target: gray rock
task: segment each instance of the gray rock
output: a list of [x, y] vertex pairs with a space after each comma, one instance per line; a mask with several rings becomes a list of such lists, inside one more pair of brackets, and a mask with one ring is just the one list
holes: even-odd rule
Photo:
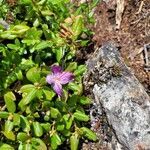
[[85, 76], [86, 79], [89, 79], [83, 83], [87, 86], [89, 81], [94, 83], [93, 92], [98, 108], [101, 104], [105, 112], [109, 123], [112, 127], [118, 140], [125, 149], [134, 150], [140, 150], [144, 149], [146, 150], [150, 149], [150, 99], [144, 88], [134, 75], [124, 63], [117, 48], [111, 44], [107, 44], [100, 48], [96, 51], [92, 57], [92, 58], [87, 61], [88, 72]]

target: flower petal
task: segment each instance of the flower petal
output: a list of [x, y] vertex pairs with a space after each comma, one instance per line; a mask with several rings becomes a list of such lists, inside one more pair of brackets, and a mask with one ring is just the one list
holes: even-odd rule
[[59, 76], [61, 85], [62, 84], [66, 84], [70, 82], [74, 79], [74, 75], [72, 73], [68, 72], [62, 72]]
[[47, 74], [46, 81], [50, 84], [56, 83], [55, 82], [54, 77], [56, 77], [52, 74], [48, 75]]
[[60, 96], [61, 96], [63, 92], [62, 87], [63, 86], [59, 83], [55, 82], [52, 86], [55, 92]]
[[53, 65], [51, 69], [53, 70], [51, 71], [55, 74], [63, 72], [62, 71], [61, 67], [57, 65]]

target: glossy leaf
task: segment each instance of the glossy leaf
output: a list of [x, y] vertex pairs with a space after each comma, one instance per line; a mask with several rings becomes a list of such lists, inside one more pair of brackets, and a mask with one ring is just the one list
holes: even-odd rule
[[57, 118], [60, 116], [60, 113], [58, 109], [51, 107], [50, 110], [51, 117], [56, 119]]
[[26, 105], [30, 103], [36, 96], [36, 91], [37, 93], [38, 89], [33, 89], [18, 103], [20, 104], [18, 104], [22, 111], [23, 110], [24, 110]]
[[85, 65], [82, 65], [78, 66], [79, 67], [75, 70], [74, 74], [75, 76], [82, 75], [86, 70], [86, 66]]
[[80, 16], [76, 16], [75, 19], [74, 23], [73, 24], [72, 30], [74, 34], [73, 33], [73, 37], [74, 39], [78, 38], [78, 37], [81, 33], [83, 29], [83, 16], [79, 15]]
[[79, 98], [79, 103], [83, 105], [88, 105], [92, 103], [91, 99], [87, 97], [83, 96], [82, 96], [80, 97]]
[[70, 146], [71, 150], [78, 150], [79, 140], [79, 135], [76, 133], [74, 133], [70, 138]]
[[43, 134], [43, 129], [39, 122], [33, 122], [32, 127], [33, 125], [33, 131], [35, 136], [37, 137], [41, 137]]
[[2, 131], [2, 132], [6, 138], [10, 140], [15, 141], [15, 135], [13, 131]]
[[16, 100], [16, 98], [14, 94], [12, 93], [14, 92], [7, 92], [4, 96], [5, 103], [7, 108], [9, 112], [14, 113], [16, 110], [16, 105], [14, 101]]
[[11, 145], [4, 143], [0, 143], [0, 150], [15, 150]]
[[57, 149], [58, 146], [61, 145], [61, 140], [58, 134], [56, 132], [54, 133], [53, 134], [50, 138], [51, 140], [51, 147], [53, 150]]
[[76, 119], [80, 121], [85, 121], [85, 122], [89, 121], [89, 116], [88, 116], [82, 112], [80, 111], [76, 111], [73, 115], [75, 119]]
[[56, 95], [55, 92], [52, 92], [54, 91], [48, 88], [44, 88], [43, 90], [44, 96], [45, 94], [45, 99], [51, 101], [49, 100], [53, 100], [51, 99]]
[[38, 68], [34, 67], [32, 68], [28, 71], [26, 75], [27, 79], [33, 83], [39, 82], [41, 78], [40, 74], [40, 70]]
[[20, 116], [21, 121], [20, 119], [20, 125], [23, 131], [27, 133], [29, 133], [30, 129], [30, 124], [27, 118], [23, 116]]
[[4, 118], [4, 119], [8, 118], [9, 114], [8, 112], [4, 111], [0, 111], [0, 118]]
[[47, 150], [47, 148], [44, 142], [42, 142], [44, 141], [38, 138], [32, 138], [31, 140], [32, 148], [36, 150]]
[[7, 120], [5, 123], [5, 131], [7, 132], [12, 131], [13, 127], [14, 127], [14, 123], [10, 120]]
[[28, 93], [32, 90], [35, 89], [35, 86], [31, 84], [29, 84], [22, 86], [20, 89], [20, 91], [23, 93]]
[[85, 127], [83, 127], [79, 129], [84, 133], [82, 134], [90, 140], [95, 141], [97, 140], [97, 138], [96, 133], [89, 129]]
[[64, 122], [65, 120], [66, 129], [70, 129], [72, 125], [73, 120], [73, 116], [69, 115], [71, 114], [67, 114], [63, 116]]
[[26, 134], [28, 133], [20, 132], [17, 134], [17, 140], [23, 142], [27, 141], [29, 138], [30, 137]]

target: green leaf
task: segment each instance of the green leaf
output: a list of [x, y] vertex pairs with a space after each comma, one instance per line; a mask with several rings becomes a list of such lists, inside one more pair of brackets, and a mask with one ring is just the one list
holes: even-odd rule
[[55, 50], [57, 62], [60, 63], [63, 57], [64, 53], [64, 52], [63, 48], [59, 48], [61, 49], [57, 49]]
[[28, 142], [24, 144], [22, 144], [22, 148], [18, 150], [33, 150], [32, 147], [32, 145]]
[[43, 129], [39, 122], [33, 122], [32, 127], [33, 125], [33, 131], [35, 136], [37, 137], [41, 137], [43, 134]]
[[6, 92], [8, 93], [4, 94], [4, 98], [7, 109], [9, 112], [14, 113], [16, 110], [16, 105], [14, 101], [16, 100], [16, 98], [14, 94], [12, 93], [14, 92]]
[[70, 144], [71, 150], [78, 150], [79, 139], [79, 135], [76, 133], [74, 133], [70, 138]]
[[82, 112], [80, 111], [76, 111], [73, 115], [75, 119], [77, 119], [79, 121], [85, 121], [85, 122], [89, 121], [89, 116], [88, 116]]
[[84, 96], [80, 96], [82, 97], [79, 97], [79, 103], [83, 105], [88, 105], [92, 103], [92, 100], [89, 98]]
[[50, 42], [48, 41], [41, 41], [41, 42], [35, 45], [34, 48], [36, 50], [41, 50], [46, 48], [50, 46]]
[[38, 89], [32, 89], [19, 103], [18, 105], [21, 109], [22, 111], [25, 110], [25, 106], [31, 102], [36, 96], [36, 91], [37, 93]]
[[40, 72], [39, 68], [35, 67], [32, 68], [28, 71], [26, 75], [27, 79], [33, 83], [39, 82], [41, 78], [40, 73]]
[[17, 70], [19, 71], [16, 71], [15, 75], [16, 74], [18, 80], [23, 80], [23, 75], [21, 70]]
[[44, 132], [46, 132], [46, 133], [50, 131], [51, 127], [51, 124], [47, 122], [48, 123], [41, 123], [42, 129], [43, 127]]
[[73, 121], [73, 116], [69, 115], [71, 114], [67, 114], [63, 116], [64, 122], [65, 120], [66, 129], [70, 129]]
[[15, 134], [11, 131], [5, 131], [3, 132], [2, 130], [2, 132], [6, 138], [10, 140], [15, 141]]
[[47, 148], [45, 144], [41, 139], [37, 138], [32, 138], [31, 140], [32, 148], [36, 150], [47, 150]]
[[86, 70], [86, 66], [84, 65], [79, 65], [81, 66], [77, 66], [79, 67], [75, 70], [74, 75], [77, 76], [82, 75]]
[[0, 143], [0, 150], [15, 150], [13, 147], [5, 143]]
[[16, 46], [18, 45], [12, 44], [7, 44], [7, 47], [13, 50], [17, 50], [21, 47]]
[[68, 87], [69, 89], [74, 91], [74, 94], [79, 95], [82, 93], [83, 89], [82, 84], [78, 84], [73, 82], [70, 82], [68, 85]]
[[27, 31], [25, 36], [27, 37], [23, 39], [22, 42], [22, 43], [26, 43], [28, 46], [33, 45], [40, 42], [41, 39], [40, 38], [42, 34], [42, 31], [40, 30], [36, 30], [38, 29], [34, 27], [32, 28], [31, 28]]
[[97, 139], [96, 133], [89, 129], [85, 127], [83, 127], [79, 129], [83, 132], [83, 136], [84, 136], [90, 140], [94, 141], [98, 140]]
[[76, 70], [77, 66], [77, 62], [72, 62], [70, 63], [69, 63], [68, 67], [64, 70], [67, 71], [74, 72], [72, 71]]
[[53, 134], [50, 138], [51, 142], [51, 148], [55, 150], [55, 148], [56, 150], [58, 146], [61, 145], [61, 139], [57, 133], [56, 132], [54, 133]]
[[21, 115], [20, 118], [20, 125], [23, 131], [27, 133], [29, 133], [30, 129], [30, 124], [26, 117], [25, 117]]
[[23, 142], [27, 141], [29, 138], [30, 137], [26, 134], [28, 133], [20, 132], [17, 134], [17, 140]]
[[9, 113], [4, 111], [0, 111], [0, 118], [7, 119], [9, 117]]
[[12, 130], [14, 126], [13, 122], [9, 120], [8, 119], [5, 123], [5, 130], [3, 130], [7, 132], [11, 131], [12, 131]]
[[72, 27], [72, 30], [74, 34], [73, 35], [73, 39], [75, 39], [76, 40], [81, 33], [82, 33], [84, 24], [83, 23], [83, 16], [79, 15], [75, 17], [75, 20]]
[[20, 25], [16, 25], [12, 28], [11, 33], [20, 35], [24, 33], [28, 30], [29, 30], [30, 26], [29, 28], [28, 26], [23, 24], [18, 24]]
[[13, 122], [15, 126], [19, 126], [20, 124], [20, 115], [16, 113], [17, 114], [13, 114]]
[[27, 84], [27, 85], [22, 86], [20, 90], [22, 94], [23, 93], [28, 93], [32, 90], [35, 89], [35, 86], [31, 84]]
[[61, 116], [61, 115], [58, 109], [51, 107], [50, 106], [50, 111], [51, 117], [56, 119], [57, 118]]
[[53, 92], [54, 91], [49, 88], [45, 88], [44, 87], [43, 92], [45, 96], [45, 99], [51, 101], [49, 100], [53, 100], [52, 99], [56, 94]]

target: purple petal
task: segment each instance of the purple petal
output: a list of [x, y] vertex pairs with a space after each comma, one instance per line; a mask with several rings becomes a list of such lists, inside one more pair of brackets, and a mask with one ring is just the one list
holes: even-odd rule
[[55, 82], [54, 77], [56, 77], [52, 74], [48, 75], [47, 74], [46, 81], [50, 84], [56, 83]]
[[59, 83], [55, 82], [52, 86], [55, 92], [60, 96], [61, 96], [63, 92], [62, 87], [63, 86]]
[[63, 72], [62, 71], [61, 67], [57, 65], [53, 65], [52, 68], [52, 72], [55, 74]]
[[68, 72], [62, 72], [59, 77], [60, 79], [60, 83], [62, 84], [66, 84], [70, 82], [74, 79], [74, 75], [72, 73]]

